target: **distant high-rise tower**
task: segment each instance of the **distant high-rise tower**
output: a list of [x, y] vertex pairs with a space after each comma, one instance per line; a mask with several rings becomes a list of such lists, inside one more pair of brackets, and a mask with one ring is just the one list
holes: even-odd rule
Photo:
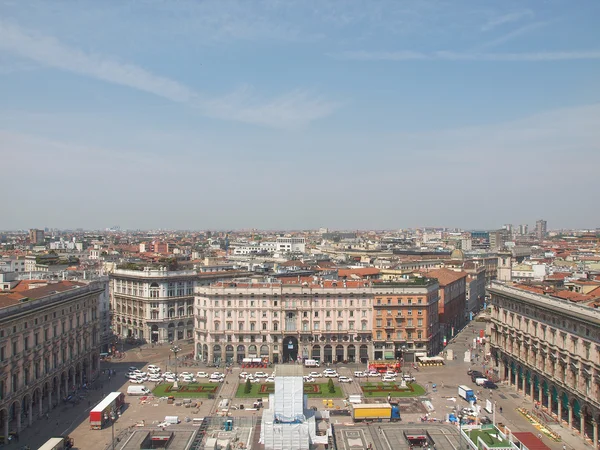
[[519, 234], [522, 235], [527, 235], [528, 233], [528, 225], [526, 224], [522, 225], [519, 225]]
[[31, 244], [36, 245], [43, 244], [44, 242], [44, 230], [36, 229], [30, 229], [29, 232], [29, 240]]
[[547, 229], [547, 221], [542, 219], [541, 219], [537, 221], [536, 222], [536, 237], [540, 240], [541, 240], [546, 237]]
[[509, 251], [503, 250], [498, 253], [497, 279], [497, 281], [508, 282], [512, 281], [512, 253]]

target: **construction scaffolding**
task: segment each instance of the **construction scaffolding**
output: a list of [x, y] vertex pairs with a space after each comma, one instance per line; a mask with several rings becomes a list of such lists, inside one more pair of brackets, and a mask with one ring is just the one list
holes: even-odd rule
[[269, 409], [263, 411], [263, 417], [260, 442], [264, 444], [266, 450], [309, 450], [311, 440], [309, 436], [316, 436], [314, 418], [307, 420], [306, 413], [312, 416], [305, 408], [307, 401], [304, 394], [302, 371], [302, 366], [290, 365], [282, 365], [276, 367], [275, 386], [275, 393], [270, 396]]

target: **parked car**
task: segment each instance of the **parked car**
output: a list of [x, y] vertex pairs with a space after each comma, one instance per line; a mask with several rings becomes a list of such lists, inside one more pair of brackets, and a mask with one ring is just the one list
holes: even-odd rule
[[209, 374], [205, 372], [197, 372], [196, 375], [197, 378], [208, 378], [209, 376]]
[[210, 375], [212, 376], [218, 376], [224, 378], [225, 376], [225, 374], [219, 372], [215, 372]]
[[304, 376], [303, 378], [304, 382], [308, 383], [312, 383], [315, 382], [315, 379], [310, 376]]
[[368, 373], [367, 372], [359, 371], [355, 371], [354, 374], [354, 376], [358, 378], [363, 377], [367, 377], [368, 375]]
[[153, 382], [161, 382], [163, 380], [162, 377], [154, 375], [151, 375], [148, 379], [148, 381]]
[[496, 389], [498, 388], [497, 384], [493, 382], [488, 380], [483, 383], [483, 388], [492, 389]]
[[309, 376], [313, 378], [318, 378], [322, 377], [322, 374], [318, 372], [311, 372], [310, 371]]
[[275, 378], [271, 376], [267, 378], [266, 377], [265, 382], [271, 383], [274, 383], [275, 382]]
[[211, 383], [220, 383], [224, 380], [221, 378], [209, 378], [208, 382], [209, 381]]
[[396, 382], [396, 376], [386, 375], [382, 377], [382, 381], [385, 382]]
[[402, 378], [405, 382], [415, 382], [416, 380], [417, 379], [413, 376], [412, 375], [404, 374]]
[[138, 375], [136, 373], [130, 372], [128, 373], [126, 373], [126, 377], [130, 379], [137, 378]]
[[178, 374], [178, 377], [181, 378], [189, 376], [192, 376], [193, 378], [193, 374], [189, 372], [182, 372]]
[[248, 376], [248, 372], [244, 372], [246, 371], [242, 372], [241, 372], [239, 376], [241, 378], [246, 378]]
[[342, 383], [348, 383], [352, 382], [352, 379], [346, 376], [340, 376], [338, 379], [339, 382]]
[[254, 377], [259, 378], [267, 378], [269, 375], [267, 373], [261, 372], [256, 372], [254, 375]]
[[137, 377], [139, 378], [134, 378], [130, 379], [130, 381], [131, 383], [140, 384], [145, 382], [145, 379], [141, 377]]
[[329, 378], [335, 378], [339, 376], [337, 372], [327, 372], [323, 374], [324, 377]]
[[369, 373], [368, 371], [368, 376], [371, 377], [378, 377], [382, 375], [379, 372], [375, 371], [370, 371]]
[[161, 369], [158, 366], [154, 365], [149, 365], [147, 368], [148, 372], [160, 372]]
[[128, 368], [128, 371], [131, 372], [135, 372], [139, 370], [137, 367], [132, 366]]
[[196, 382], [196, 378], [190, 375], [188, 375], [181, 378], [181, 381], [190, 383], [192, 382]]
[[165, 376], [164, 379], [166, 382], [170, 382], [173, 383], [177, 380], [172, 376]]

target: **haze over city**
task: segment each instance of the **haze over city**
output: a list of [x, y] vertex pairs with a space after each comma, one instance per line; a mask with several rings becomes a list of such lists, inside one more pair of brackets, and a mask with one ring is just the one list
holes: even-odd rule
[[505, 223], [530, 223], [543, 216], [553, 228], [595, 228], [600, 220], [598, 209], [591, 207], [600, 161], [600, 75], [599, 2], [554, 1], [453, 2], [393, 1], [219, 1], [57, 2], [0, 0], [0, 156], [5, 193], [10, 194], [10, 213], [2, 215], [0, 228], [104, 228], [118, 223], [122, 228], [227, 229], [256, 228], [276, 229], [329, 228], [356, 229], [437, 226], [494, 229]]

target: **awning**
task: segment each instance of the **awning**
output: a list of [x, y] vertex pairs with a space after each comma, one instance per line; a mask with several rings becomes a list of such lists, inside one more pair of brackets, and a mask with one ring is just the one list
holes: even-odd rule
[[417, 357], [426, 357], [427, 355], [427, 353], [425, 352], [416, 352], [415, 355]]
[[392, 351], [386, 351], [388, 350], [384, 351], [384, 358], [387, 359], [395, 359], [394, 356], [394, 352]]

